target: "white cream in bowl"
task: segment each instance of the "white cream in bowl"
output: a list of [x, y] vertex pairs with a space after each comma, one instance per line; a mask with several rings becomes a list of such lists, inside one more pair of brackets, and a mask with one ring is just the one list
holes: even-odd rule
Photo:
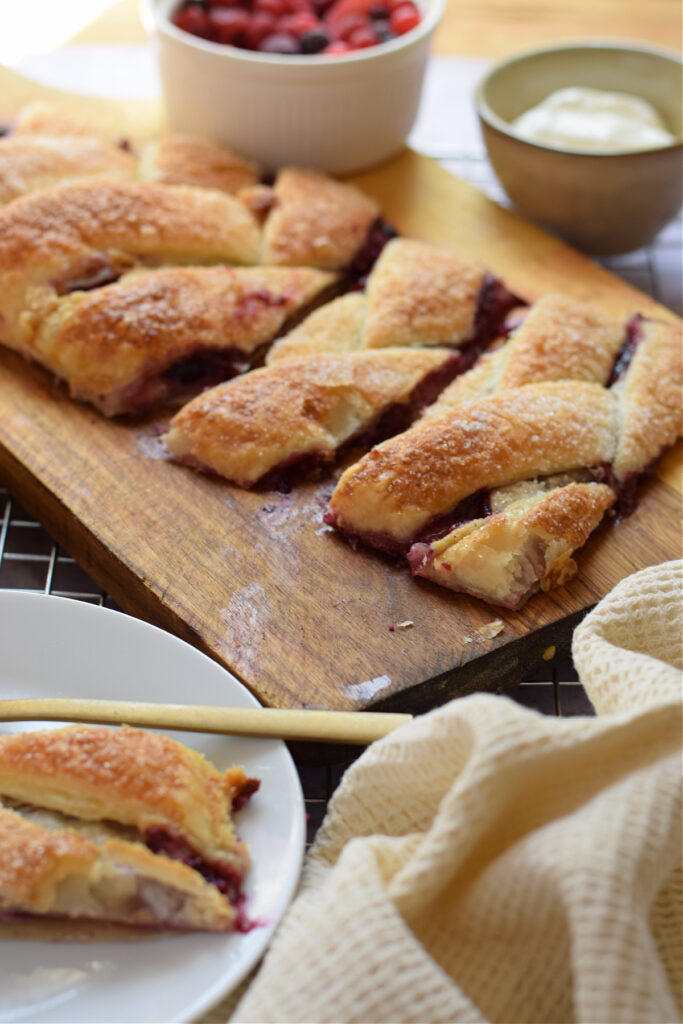
[[650, 103], [636, 95], [584, 87], [569, 87], [555, 91], [538, 104], [524, 112], [511, 123], [517, 135], [529, 141], [584, 152], [631, 152], [659, 148], [679, 141], [667, 129], [660, 115]]

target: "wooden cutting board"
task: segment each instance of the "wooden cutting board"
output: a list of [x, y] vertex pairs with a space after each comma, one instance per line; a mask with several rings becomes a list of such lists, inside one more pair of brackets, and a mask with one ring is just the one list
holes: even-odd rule
[[[0, 350], [0, 475], [12, 493], [127, 611], [178, 634], [229, 668], [266, 704], [287, 707], [363, 708], [377, 705], [416, 712], [473, 689], [500, 689], [519, 681], [541, 658], [567, 655], [572, 630], [583, 614], [625, 576], [648, 565], [680, 556], [680, 447], [666, 454], [656, 477], [642, 488], [639, 509], [625, 523], [604, 523], [578, 556], [580, 574], [567, 587], [534, 597], [519, 613], [504, 612], [411, 578], [403, 568], [373, 553], [355, 551], [323, 525], [322, 516], [335, 480], [333, 475], [290, 492], [249, 493], [167, 462], [158, 438], [162, 421], [109, 422], [86, 407], [70, 402], [40, 369], [29, 366], [11, 352]], [[407, 151], [392, 162], [355, 180], [380, 200], [386, 216], [403, 234], [451, 242], [504, 277], [509, 286], [529, 299], [556, 288], [626, 316], [635, 311], [672, 318], [672, 314], [560, 242], [498, 206], [427, 159]], [[145, 135], [160, 118], [154, 104], [115, 103], [64, 97], [133, 138]], [[0, 118], [35, 96], [61, 97], [0, 69]], [[140, 698], [145, 698], [144, 675], [140, 677]]]

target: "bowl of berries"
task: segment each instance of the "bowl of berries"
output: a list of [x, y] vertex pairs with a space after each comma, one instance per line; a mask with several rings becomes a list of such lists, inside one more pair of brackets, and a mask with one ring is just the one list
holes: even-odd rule
[[152, 30], [159, 60], [167, 125], [171, 131], [206, 136], [271, 170], [286, 165], [308, 166], [333, 174], [350, 174], [376, 165], [396, 154], [403, 146], [417, 113], [432, 35], [442, 14], [446, 0], [149, 0]]

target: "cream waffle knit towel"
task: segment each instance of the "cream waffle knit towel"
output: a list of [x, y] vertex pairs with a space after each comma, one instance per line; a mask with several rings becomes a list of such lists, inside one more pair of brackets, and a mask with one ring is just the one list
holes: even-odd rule
[[681, 563], [667, 563], [629, 577], [595, 608], [574, 634], [574, 661], [599, 717], [556, 719], [523, 709], [507, 699], [483, 694], [459, 699], [412, 722], [371, 747], [346, 774], [307, 862], [300, 893], [286, 916], [262, 968], [231, 1019], [241, 1022], [589, 1022], [678, 1022], [681, 1011]]

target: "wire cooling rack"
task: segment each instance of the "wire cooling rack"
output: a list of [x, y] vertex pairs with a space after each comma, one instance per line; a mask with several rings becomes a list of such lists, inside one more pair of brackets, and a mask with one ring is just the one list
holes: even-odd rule
[[[0, 588], [25, 590], [65, 597], [120, 610], [116, 604], [13, 497], [0, 481]], [[683, 283], [683, 225], [680, 218], [667, 226], [648, 248], [624, 256], [602, 261], [612, 272], [681, 314]], [[521, 685], [508, 694], [508, 698], [546, 714], [568, 716], [593, 713], [570, 661], [558, 662], [554, 659], [541, 665]], [[327, 803], [349, 762], [330, 751], [330, 763], [310, 764], [295, 754], [306, 802], [309, 844], [323, 819]], [[420, 147], [454, 173], [475, 185], [496, 201], [506, 204], [506, 198], [480, 148], [475, 143], [465, 152], [454, 152], [446, 147], [435, 153], [428, 144]]]

